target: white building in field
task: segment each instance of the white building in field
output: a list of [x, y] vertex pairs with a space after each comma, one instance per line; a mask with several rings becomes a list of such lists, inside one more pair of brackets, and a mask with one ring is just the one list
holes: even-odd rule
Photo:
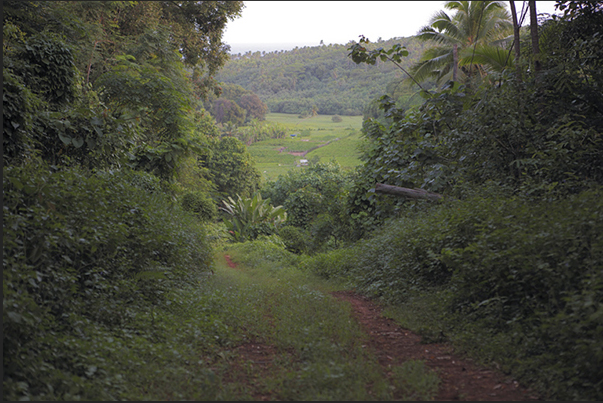
[[306, 159], [300, 159], [300, 161], [299, 162], [301, 166], [307, 166], [308, 164], [308, 160]]

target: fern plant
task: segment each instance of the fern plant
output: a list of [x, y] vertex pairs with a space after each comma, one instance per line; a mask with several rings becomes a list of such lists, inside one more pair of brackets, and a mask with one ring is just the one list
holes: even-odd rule
[[250, 198], [242, 198], [238, 193], [236, 202], [232, 197], [222, 201], [224, 206], [220, 208], [232, 217], [229, 221], [225, 221], [226, 226], [230, 234], [236, 242], [242, 242], [248, 240], [254, 239], [259, 235], [270, 235], [276, 232], [278, 228], [287, 219], [287, 214], [282, 206], [273, 207], [268, 200], [262, 199], [261, 193], [257, 192]]

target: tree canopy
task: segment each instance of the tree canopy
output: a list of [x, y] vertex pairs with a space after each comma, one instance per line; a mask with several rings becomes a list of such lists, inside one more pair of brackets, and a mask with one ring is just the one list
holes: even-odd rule
[[243, 2], [36, 2], [4, 1], [3, 72], [5, 94], [3, 143], [5, 163], [36, 153], [55, 164], [69, 158], [92, 167], [122, 166], [126, 164], [170, 178], [178, 161], [196, 147], [192, 113], [201, 106], [197, 97], [219, 90], [214, 75], [227, 59], [229, 47], [222, 42], [222, 33], [227, 21], [240, 15]]
[[513, 28], [511, 17], [505, 7], [504, 3], [499, 1], [450, 1], [445, 3], [445, 8], [455, 12], [452, 16], [444, 11], [436, 13], [417, 35], [418, 39], [433, 44], [422, 55], [420, 61], [412, 66], [411, 73], [417, 81], [424, 81], [429, 78], [435, 79], [440, 84], [446, 81], [465, 81], [473, 74], [485, 74], [490, 70], [501, 71], [512, 61], [501, 44], [506, 44]]
[[[271, 112], [296, 114], [311, 114], [314, 109], [318, 114], [363, 115], [366, 105], [390, 87], [392, 94], [395, 92], [401, 103], [407, 106], [420, 103], [420, 97], [414, 97], [411, 89], [397, 85], [404, 77], [398, 70], [389, 64], [380, 62], [372, 66], [358, 66], [347, 57], [346, 45], [331, 44], [326, 46], [300, 47], [287, 51], [261, 53], [259, 52], [233, 55], [216, 77], [226, 84], [236, 84], [257, 95], [267, 106]], [[410, 54], [409, 58], [402, 63], [409, 68], [413, 60], [417, 61], [425, 47], [424, 43], [414, 38], [396, 38], [386, 41], [381, 40], [367, 45], [371, 48], [391, 45], [397, 41], [403, 42]]]

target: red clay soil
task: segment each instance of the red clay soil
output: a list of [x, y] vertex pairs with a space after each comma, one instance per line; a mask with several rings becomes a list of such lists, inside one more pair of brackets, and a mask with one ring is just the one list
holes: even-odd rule
[[236, 268], [237, 267], [236, 263], [234, 263], [229, 255], [224, 255], [226, 261], [228, 266], [232, 268]]
[[[422, 344], [420, 336], [397, 325], [392, 319], [382, 316], [382, 308], [370, 299], [350, 291], [332, 292], [333, 296], [350, 303], [355, 318], [369, 336], [368, 347], [373, 350], [386, 374], [390, 374], [390, 368], [409, 360], [423, 360], [427, 366], [436, 371], [440, 379], [439, 390], [435, 400], [442, 401], [462, 400], [467, 401], [532, 401], [541, 399], [509, 377], [495, 370], [480, 367], [467, 358], [454, 354], [452, 347], [446, 344]], [[252, 341], [237, 347], [238, 357], [235, 367], [241, 366], [245, 363], [251, 363], [253, 370], [234, 370], [229, 381], [246, 382], [252, 391], [254, 400], [274, 400], [275, 396], [257, 390], [254, 386], [254, 379], [260, 379], [270, 372], [273, 360], [278, 353], [274, 347], [260, 342]], [[229, 256], [225, 256], [228, 266], [234, 268], [238, 267]], [[246, 376], [245, 371], [248, 375], [251, 371], [253, 376]]]
[[352, 307], [354, 315], [362, 327], [370, 337], [369, 345], [375, 352], [380, 363], [386, 371], [393, 365], [398, 365], [408, 360], [423, 360], [427, 366], [436, 371], [440, 379], [439, 392], [435, 399], [441, 401], [459, 400], [476, 401], [517, 401], [540, 400], [539, 398], [510, 378], [497, 371], [480, 367], [472, 363], [470, 359], [460, 357], [454, 354], [451, 346], [444, 344], [422, 344], [420, 336], [400, 327], [391, 319], [383, 317], [381, 307], [367, 298], [349, 291], [333, 292], [334, 296], [350, 303]]

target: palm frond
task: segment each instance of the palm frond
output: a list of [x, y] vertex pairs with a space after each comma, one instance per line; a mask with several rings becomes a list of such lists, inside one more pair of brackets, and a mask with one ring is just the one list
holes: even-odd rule
[[[444, 7], [455, 12], [452, 16], [443, 11], [436, 13], [431, 19], [429, 25], [422, 28], [417, 35], [420, 40], [433, 41], [437, 46], [427, 49], [423, 54], [420, 62], [411, 68], [414, 77], [418, 82], [436, 78], [439, 82], [449, 76], [454, 69], [453, 48], [456, 44], [459, 54], [459, 67], [467, 67], [472, 64], [482, 72], [493, 71], [501, 71], [510, 66], [512, 62], [504, 48], [493, 46], [507, 44], [512, 32], [512, 26], [511, 17], [502, 1], [447, 1]], [[457, 79], [463, 79], [463, 73], [460, 68]]]
[[476, 47], [474, 53], [472, 49], [467, 49], [463, 51], [459, 58], [459, 66], [468, 66], [471, 64], [482, 65], [486, 71], [502, 72], [514, 66], [514, 59], [513, 54], [509, 55], [509, 51], [495, 46], [482, 45]]

